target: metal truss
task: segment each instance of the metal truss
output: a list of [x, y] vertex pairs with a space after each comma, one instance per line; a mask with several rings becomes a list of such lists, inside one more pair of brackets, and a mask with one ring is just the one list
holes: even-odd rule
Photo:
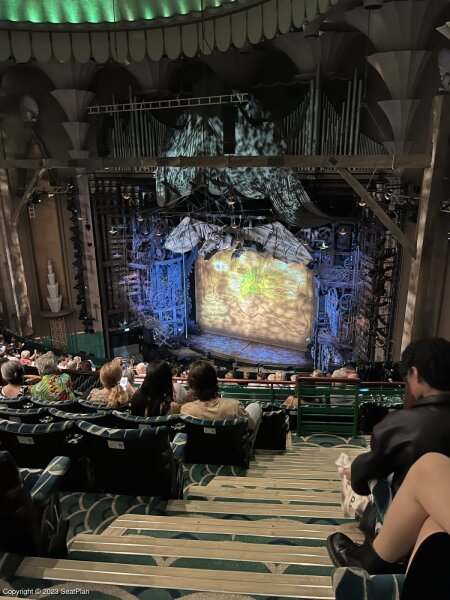
[[234, 94], [195, 97], [191, 98], [182, 98], [178, 97], [174, 99], [132, 102], [120, 104], [96, 105], [88, 107], [88, 114], [98, 115], [99, 114], [110, 114], [122, 112], [129, 112], [153, 110], [175, 109], [227, 104], [240, 104], [248, 102], [250, 96], [246, 93], [232, 93]]

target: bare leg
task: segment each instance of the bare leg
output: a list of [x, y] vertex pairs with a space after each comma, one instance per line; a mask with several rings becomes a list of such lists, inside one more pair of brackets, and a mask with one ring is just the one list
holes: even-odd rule
[[436, 453], [429, 453], [420, 458], [411, 468], [394, 499], [385, 519], [383, 527], [373, 544], [374, 549], [380, 558], [391, 563], [398, 562], [408, 554], [415, 546], [419, 539], [423, 539], [435, 531], [445, 531], [450, 534], [450, 510], [448, 506], [448, 498], [450, 498], [450, 458]]
[[417, 538], [414, 549], [411, 555], [408, 565], [408, 569], [419, 547], [426, 538], [435, 533], [443, 531], [442, 527], [435, 522], [431, 517], [428, 517], [424, 523]]

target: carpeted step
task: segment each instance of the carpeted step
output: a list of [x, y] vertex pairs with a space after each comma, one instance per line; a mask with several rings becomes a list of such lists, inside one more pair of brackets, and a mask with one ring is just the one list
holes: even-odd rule
[[301, 540], [311, 540], [317, 542], [324, 542], [328, 536], [338, 530], [350, 536], [357, 541], [357, 537], [363, 538], [362, 534], [355, 529], [354, 521], [337, 526], [333, 524], [312, 524], [278, 518], [277, 519], [245, 520], [240, 518], [228, 519], [213, 518], [201, 515], [180, 516], [137, 515], [126, 514], [116, 519], [102, 535], [126, 535], [130, 533], [143, 533], [147, 532], [151, 535], [165, 535], [169, 532], [184, 533], [195, 535], [213, 535], [218, 536], [222, 539], [265, 539], [270, 543], [278, 539], [285, 540], [291, 540], [297, 543]]
[[249, 476], [245, 477], [229, 476], [216, 476], [207, 484], [207, 488], [212, 485], [216, 487], [241, 487], [254, 488], [277, 489], [312, 490], [319, 491], [323, 490], [334, 491], [338, 491], [340, 487], [339, 483], [335, 481], [315, 480], [287, 479], [278, 479], [273, 481], [269, 478], [253, 477]]
[[154, 538], [143, 535], [111, 536], [80, 534], [74, 538], [70, 546], [69, 558], [75, 560], [151, 565], [158, 566], [162, 561], [170, 563], [165, 566], [199, 569], [203, 568], [238, 571], [271, 572], [273, 565], [277, 565], [278, 572], [293, 574], [331, 575], [332, 564], [325, 547], [297, 546], [289, 546], [278, 544], [271, 545], [248, 542], [226, 541], [209, 541], [194, 539], [180, 539]]
[[248, 515], [254, 517], [268, 516], [273, 517], [305, 518], [310, 519], [330, 519], [342, 521], [353, 521], [350, 519], [345, 519], [342, 514], [342, 510], [340, 506], [330, 506], [313, 504], [311, 505], [292, 505], [267, 503], [235, 502], [180, 500], [171, 500], [167, 502], [166, 513], [193, 513], [212, 514], [235, 515]]
[[200, 569], [188, 569], [184, 568], [105, 563], [73, 560], [62, 560], [30, 557], [24, 559], [16, 572], [17, 576], [55, 581], [65, 581], [116, 585], [134, 588], [135, 587], [212, 592], [258, 595], [264, 598], [294, 598], [298, 600], [329, 599], [334, 597], [329, 576], [313, 576]]
[[261, 502], [263, 501], [276, 503], [303, 504], [322, 504], [340, 506], [340, 494], [336, 492], [327, 492], [299, 491], [272, 489], [252, 489], [235, 487], [231, 488], [219, 487], [210, 484], [206, 486], [190, 485], [187, 489], [187, 498], [192, 499], [199, 499], [203, 498], [218, 499], [231, 498], [249, 502]]
[[310, 469], [288, 468], [271, 469], [271, 468], [256, 466], [254, 467], [251, 465], [246, 474], [250, 477], [255, 477], [282, 478], [305, 480], [312, 479], [316, 480], [335, 481], [340, 482], [342, 478], [336, 470], [333, 472], [329, 471], [325, 472], [318, 470], [315, 471]]

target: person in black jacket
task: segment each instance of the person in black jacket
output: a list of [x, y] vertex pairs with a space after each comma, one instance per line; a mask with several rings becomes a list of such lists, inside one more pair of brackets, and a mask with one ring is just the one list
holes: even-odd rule
[[410, 467], [425, 453], [436, 452], [450, 456], [450, 343], [442, 338], [431, 338], [412, 343], [404, 351], [400, 365], [400, 373], [406, 379], [407, 393], [411, 405], [389, 414], [374, 428], [371, 439], [371, 451], [355, 458], [347, 475], [351, 482], [352, 489], [361, 496], [370, 494], [368, 480], [384, 478], [393, 473], [392, 486], [394, 493], [398, 490]]
[[[370, 451], [355, 458], [350, 468], [345, 473], [351, 482], [352, 489], [361, 496], [370, 494], [368, 480], [386, 478], [392, 474], [391, 485], [395, 494], [399, 489], [409, 470], [415, 462], [427, 453], [438, 453], [450, 457], [450, 343], [442, 338], [431, 338], [412, 343], [405, 350], [401, 358], [400, 372], [406, 381], [406, 398], [410, 399], [405, 405], [404, 409], [387, 415], [373, 430]], [[367, 550], [366, 545], [356, 544], [344, 534], [336, 533], [328, 537], [327, 546], [335, 566], [345, 566], [354, 564]]]

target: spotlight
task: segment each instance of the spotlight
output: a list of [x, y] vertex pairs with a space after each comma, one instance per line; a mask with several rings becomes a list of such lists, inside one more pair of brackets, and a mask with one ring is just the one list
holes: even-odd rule
[[320, 250], [325, 250], [329, 248], [329, 247], [326, 243], [325, 241], [322, 241], [320, 248]]
[[233, 198], [229, 198], [227, 202], [229, 204], [227, 205], [234, 206], [236, 202], [237, 201]]
[[159, 230], [158, 231], [157, 229], [156, 236], [160, 237], [162, 236], [162, 232]]
[[126, 200], [130, 200], [131, 198], [131, 194], [128, 192], [126, 192], [122, 194], [123, 199]]
[[339, 228], [338, 232], [340, 236], [346, 236], [348, 232], [346, 228], [342, 227], [340, 228]]
[[37, 193], [33, 193], [31, 197], [31, 203], [35, 205], [41, 203], [41, 195]]
[[47, 194], [48, 198], [53, 198], [55, 194], [54, 193], [54, 192], [49, 191]]
[[140, 213], [137, 217], [137, 221], [141, 222], [144, 221], [144, 218]]
[[360, 199], [358, 203], [358, 204], [360, 207], [364, 207], [366, 206], [366, 202], [362, 199]]
[[110, 234], [113, 235], [117, 233], [117, 230], [113, 227], [111, 227], [111, 229], [109, 231]]
[[82, 216], [78, 216], [78, 221], [82, 221], [83, 219], [83, 217]]

